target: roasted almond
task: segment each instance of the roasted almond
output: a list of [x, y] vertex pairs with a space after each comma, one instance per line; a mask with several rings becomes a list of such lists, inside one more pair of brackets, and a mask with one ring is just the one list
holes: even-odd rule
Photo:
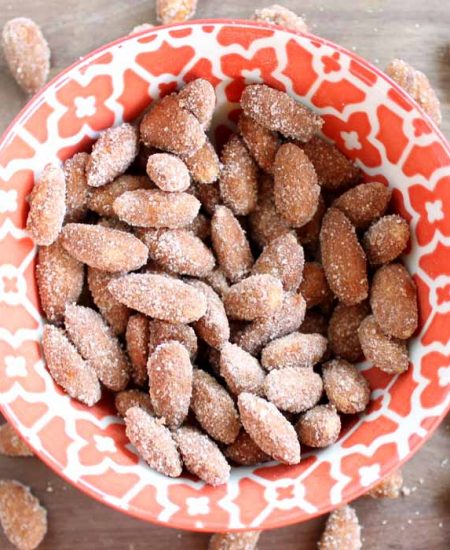
[[160, 344], [171, 341], [177, 341], [185, 347], [189, 354], [191, 360], [194, 360], [197, 354], [197, 337], [192, 327], [184, 324], [166, 322], [155, 319], [151, 319], [149, 322], [149, 339], [148, 348], [150, 356], [155, 351]]
[[102, 132], [94, 145], [86, 166], [87, 184], [93, 187], [99, 187], [105, 185], [124, 173], [131, 164], [137, 155], [138, 151], [138, 137], [136, 128], [126, 122], [117, 127], [110, 128]]
[[125, 417], [128, 410], [133, 407], [140, 407], [147, 412], [151, 414], [153, 413], [153, 408], [151, 404], [151, 400], [149, 394], [139, 390], [135, 389], [131, 389], [118, 392], [115, 396], [115, 406], [117, 411], [120, 416]]
[[241, 97], [241, 106], [245, 114], [256, 121], [263, 126], [273, 131], [279, 131], [282, 135], [302, 141], [308, 141], [313, 135], [321, 129], [323, 121], [320, 117], [291, 98], [287, 93], [273, 89], [266, 85], [262, 84], [256, 84], [245, 87]]
[[84, 266], [67, 252], [61, 245], [60, 241], [56, 240], [52, 245], [40, 247], [38, 253], [38, 260], [36, 268], [36, 278], [41, 305], [47, 318], [49, 321], [58, 323], [62, 321], [66, 305], [70, 303], [77, 302], [82, 292], [84, 279]]
[[170, 430], [166, 428], [161, 420], [155, 418], [139, 406], [135, 406], [128, 409], [125, 416], [126, 434], [131, 442], [136, 448], [140, 456], [155, 470], [165, 475], [172, 477], [180, 477], [182, 470], [182, 465], [175, 442], [172, 437]]
[[239, 117], [238, 128], [241, 136], [252, 156], [261, 169], [268, 173], [272, 173], [276, 154], [280, 145], [280, 141], [278, 135], [244, 114]]
[[418, 323], [417, 287], [403, 264], [395, 263], [379, 267], [373, 278], [370, 295], [370, 304], [376, 321], [384, 333], [395, 338], [406, 339], [410, 338], [417, 328]]
[[219, 179], [220, 193], [223, 203], [236, 215], [247, 215], [255, 208], [257, 201], [257, 167], [244, 144], [238, 136], [233, 135], [223, 148], [221, 155], [222, 168]]
[[226, 444], [231, 444], [236, 438], [239, 432], [240, 428], [239, 416], [237, 412], [232, 399], [224, 387], [219, 384], [213, 377], [204, 371], [198, 369], [194, 371], [192, 390], [192, 397], [190, 406], [194, 413], [197, 420], [203, 429], [214, 439]]
[[262, 275], [253, 275], [230, 287], [224, 298], [224, 304], [226, 312], [230, 318], [242, 320], [251, 320], [261, 317], [266, 317], [276, 312], [282, 307], [283, 299], [283, 288], [280, 280], [270, 275], [264, 274]]
[[[216, 102], [216, 97], [214, 87], [208, 80], [202, 78], [198, 78], [189, 82], [182, 88], [178, 94], [178, 99], [180, 106], [193, 114], [204, 128], [208, 127], [212, 118]], [[190, 1], [193, 3], [192, 0], [182, 0], [185, 4]]]
[[264, 383], [264, 389], [267, 399], [275, 405], [280, 410], [295, 413], [299, 413], [309, 409], [318, 403], [321, 397], [323, 389], [322, 380], [319, 374], [308, 368], [300, 369], [291, 367], [280, 370], [272, 370], [266, 377]]
[[149, 321], [143, 314], [136, 314], [129, 317], [125, 335], [126, 347], [131, 366], [131, 376], [135, 384], [141, 386], [145, 384], [148, 378], [147, 371], [147, 364], [149, 345]]
[[338, 299], [347, 305], [353, 305], [361, 302], [368, 297], [368, 284], [366, 260], [364, 252], [359, 243], [354, 227], [346, 216], [341, 211], [331, 207], [324, 216], [320, 236], [322, 263], [329, 286]]
[[250, 437], [246, 431], [242, 429], [235, 441], [223, 451], [227, 458], [238, 465], [249, 466], [269, 461], [270, 457], [256, 445], [256, 444]]
[[120, 219], [133, 226], [143, 227], [164, 228], [179, 228], [184, 227], [190, 224], [198, 214], [200, 206], [200, 202], [192, 195], [184, 192], [176, 193], [167, 193], [158, 189], [147, 190], [145, 189], [138, 189], [138, 190], [126, 192], [116, 199], [113, 204], [113, 209]]
[[326, 351], [327, 345], [327, 339], [319, 334], [304, 334], [297, 332], [292, 333], [272, 341], [262, 350], [261, 358], [262, 366], [268, 370], [283, 369], [289, 367], [311, 367], [318, 363]]
[[41, 246], [47, 246], [56, 241], [61, 230], [66, 211], [65, 198], [66, 188], [64, 172], [59, 166], [55, 166], [51, 164], [47, 164], [44, 168], [38, 180], [35, 184], [29, 197], [30, 209], [28, 214], [26, 227], [32, 238], [35, 243]]
[[208, 274], [205, 278], [206, 283], [222, 298], [229, 289], [229, 285], [225, 275], [221, 268], [215, 268], [212, 272]]
[[300, 227], [311, 221], [318, 207], [320, 188], [317, 183], [317, 176], [313, 166], [304, 152], [294, 144], [286, 143], [279, 148], [275, 158], [274, 167], [274, 199], [276, 209], [286, 222], [293, 227]]
[[322, 368], [324, 389], [329, 400], [336, 408], [340, 412], [346, 414], [355, 414], [365, 410], [370, 400], [370, 388], [366, 379], [358, 370], [355, 366], [342, 359], [336, 359], [326, 363]]
[[126, 174], [118, 177], [111, 182], [101, 187], [92, 189], [89, 196], [88, 205], [89, 209], [103, 216], [111, 217], [116, 215], [113, 208], [114, 200], [125, 192], [145, 188], [149, 188], [151, 183], [146, 176], [138, 176]]
[[154, 183], [162, 190], [168, 192], [181, 192], [186, 190], [190, 184], [190, 178], [188, 169], [185, 163], [177, 156], [166, 153], [159, 153], [149, 155], [146, 167], [147, 174]]
[[378, 368], [383, 371], [389, 374], [396, 374], [405, 372], [409, 366], [409, 360], [407, 347], [405, 341], [386, 335], [377, 324], [374, 315], [369, 315], [361, 323], [358, 330], [358, 335], [364, 356]]
[[231, 533], [219, 533], [212, 535], [208, 546], [208, 550], [255, 550], [261, 531], [245, 531], [247, 532]]
[[313, 448], [321, 448], [326, 447], [336, 442], [339, 436], [341, 428], [341, 422], [340, 417], [334, 406], [329, 405], [318, 405], [309, 410], [302, 415], [296, 425], [296, 430], [301, 443]]
[[97, 225], [78, 224], [72, 223], [65, 226], [61, 234], [61, 243], [70, 255], [79, 261], [91, 267], [105, 271], [114, 272], [131, 271], [139, 268], [146, 263], [148, 256], [148, 249], [138, 238], [126, 232]]
[[159, 345], [149, 357], [148, 362], [148, 371], [151, 402], [156, 415], [162, 417], [167, 425], [173, 428], [179, 426], [187, 416], [191, 399], [193, 370], [187, 350], [183, 345], [176, 341], [169, 341]]
[[188, 169], [193, 180], [200, 184], [210, 184], [214, 182], [218, 179], [220, 171], [220, 162], [213, 146], [209, 140], [206, 140], [204, 145], [193, 154], [187, 157], [182, 157]]
[[220, 190], [218, 182], [214, 182], [208, 185], [198, 184], [190, 188], [189, 189], [200, 202], [204, 210], [212, 217], [217, 206], [221, 204]]
[[393, 499], [397, 498], [401, 495], [401, 491], [403, 484], [403, 478], [401, 470], [397, 469], [387, 476], [380, 482], [370, 489], [366, 494], [371, 497], [377, 499], [385, 499], [383, 498]]
[[327, 282], [324, 270], [321, 264], [317, 262], [305, 262], [303, 272], [303, 278], [299, 287], [299, 290], [305, 300], [308, 309], [326, 302], [331, 298], [331, 292]]
[[324, 531], [318, 544], [318, 550], [334, 550], [338, 549], [353, 550], [359, 550], [362, 548], [361, 533], [361, 528], [354, 509], [346, 505], [331, 512], [327, 520]]
[[189, 472], [197, 476], [208, 484], [213, 486], [222, 485], [228, 481], [230, 474], [230, 467], [218, 446], [206, 435], [196, 428], [188, 426], [180, 427], [173, 435], [176, 441], [185, 466]]
[[350, 362], [356, 362], [362, 359], [362, 351], [358, 335], [358, 330], [360, 325], [364, 318], [368, 315], [369, 311], [367, 304], [363, 303], [352, 306], [347, 306], [343, 304], [337, 304], [333, 311], [329, 321], [328, 332], [328, 341], [331, 349], [335, 355]]
[[270, 402], [262, 398], [246, 392], [239, 394], [238, 401], [238, 405], [242, 423], [245, 429], [258, 446], [267, 454], [273, 458], [287, 464], [298, 464], [300, 461], [300, 446], [294, 428], [278, 409]]
[[85, 362], [68, 339], [62, 330], [51, 325], [47, 325], [44, 327], [42, 344], [45, 360], [50, 373], [55, 382], [64, 389], [69, 396], [89, 406], [93, 405], [99, 401], [101, 397], [101, 388], [96, 373], [89, 363]]
[[307, 25], [303, 18], [290, 10], [277, 4], [274, 4], [265, 8], [255, 10], [252, 16], [253, 20], [267, 23], [271, 23], [288, 29], [305, 33], [310, 32]]
[[325, 203], [322, 195], [319, 195], [318, 204], [316, 211], [309, 222], [296, 230], [297, 237], [300, 244], [310, 249], [315, 250], [319, 242], [320, 231], [323, 217], [326, 211]]
[[258, 360], [250, 354], [235, 344], [227, 342], [223, 346], [220, 351], [220, 374], [225, 380], [230, 390], [233, 394], [238, 395], [243, 392], [253, 393], [257, 395], [262, 395], [263, 391], [263, 384], [265, 377], [265, 372], [261, 367]]
[[76, 154], [71, 158], [66, 160], [64, 164], [64, 168], [66, 188], [66, 211], [65, 222], [78, 222], [84, 219], [87, 213], [89, 197], [92, 189], [87, 185], [86, 170], [86, 166], [89, 156], [87, 153], [81, 152]]
[[157, 18], [163, 25], [167, 24], [185, 21], [194, 15], [197, 3], [197, 0], [157, 0], [156, 5], [156, 12]]
[[12, 457], [30, 457], [34, 455], [28, 446], [18, 435], [14, 428], [10, 424], [6, 423], [0, 426], [0, 455], [4, 455]]
[[167, 276], [147, 273], [149, 274], [128, 274], [110, 282], [108, 288], [115, 298], [129, 307], [154, 318], [175, 323], [190, 323], [199, 319], [206, 313], [207, 303], [203, 294], [186, 283]]
[[360, 184], [344, 193], [334, 201], [333, 207], [342, 211], [357, 229], [365, 229], [374, 221], [384, 214], [388, 206], [391, 196], [391, 190], [382, 183], [374, 182]]
[[244, 231], [238, 221], [230, 210], [224, 206], [218, 206], [214, 213], [211, 224], [211, 233], [212, 245], [219, 264], [226, 277], [232, 282], [236, 282], [243, 278], [251, 269], [253, 262], [253, 258], [247, 238]]
[[406, 248], [410, 237], [410, 231], [408, 223], [401, 217], [397, 215], [390, 215], [382, 217], [372, 225], [366, 232], [362, 240], [362, 244], [365, 250], [369, 263], [373, 265], [386, 264], [396, 259]]

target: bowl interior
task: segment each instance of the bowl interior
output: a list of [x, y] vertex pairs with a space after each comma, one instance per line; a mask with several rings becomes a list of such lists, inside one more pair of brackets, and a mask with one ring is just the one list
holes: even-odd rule
[[[180, 528], [216, 531], [245, 528], [270, 528], [301, 521], [354, 498], [411, 455], [430, 434], [444, 414], [449, 404], [450, 272], [450, 153], [444, 137], [412, 101], [380, 72], [362, 59], [324, 40], [247, 22], [204, 21], [159, 28], [117, 41], [84, 58], [55, 79], [26, 106], [7, 131], [0, 145], [0, 401], [3, 411], [43, 460], [61, 475], [91, 495], [116, 508], [146, 520]], [[420, 309], [420, 331], [410, 345], [411, 369], [401, 376], [388, 376], [366, 364], [360, 366], [374, 391], [367, 413], [347, 425], [339, 441], [330, 448], [305, 455], [300, 465], [293, 467], [271, 464], [253, 468], [234, 468], [229, 484], [213, 489], [192, 478], [167, 479], [139, 462], [107, 397], [91, 410], [68, 398], [55, 385], [46, 370], [39, 345], [42, 324], [34, 275], [35, 248], [24, 230], [27, 208], [26, 196], [46, 162], [63, 160], [88, 147], [102, 129], [136, 117], [152, 100], [197, 77], [204, 77], [215, 85], [219, 109], [212, 130], [218, 141], [234, 128], [240, 94], [247, 83], [263, 82], [285, 91], [316, 110], [325, 118], [323, 133], [364, 170], [366, 181], [383, 181], [393, 187], [395, 207], [412, 225], [412, 244], [405, 260], [418, 286]]]

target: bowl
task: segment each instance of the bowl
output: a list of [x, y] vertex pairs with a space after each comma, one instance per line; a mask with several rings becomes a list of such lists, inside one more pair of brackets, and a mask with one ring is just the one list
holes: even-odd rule
[[[213, 531], [274, 528], [306, 520], [357, 497], [406, 460], [426, 441], [445, 414], [450, 402], [450, 262], [450, 147], [436, 126], [402, 90], [376, 68], [349, 51], [320, 38], [244, 21], [198, 21], [157, 28], [115, 41], [82, 58], [42, 89], [13, 121], [0, 142], [0, 399], [2, 411], [39, 457], [57, 473], [83, 491], [114, 508], [150, 522], [183, 529]], [[247, 83], [262, 82], [285, 91], [324, 116], [323, 133], [363, 169], [366, 181], [383, 181], [392, 186], [395, 209], [410, 222], [412, 231], [411, 247], [404, 259], [417, 284], [420, 310], [420, 329], [410, 345], [411, 368], [402, 376], [389, 376], [367, 364], [359, 365], [372, 386], [372, 398], [367, 412], [346, 425], [338, 442], [329, 448], [305, 454], [300, 465], [290, 467], [272, 463], [251, 467], [234, 468], [229, 483], [214, 489], [188, 476], [171, 480], [151, 470], [139, 459], [124, 435], [124, 427], [107, 397], [91, 409], [72, 400], [54, 384], [45, 367], [40, 346], [42, 321], [34, 274], [36, 249], [24, 229], [28, 207], [26, 201], [34, 180], [47, 162], [59, 162], [88, 147], [102, 129], [136, 117], [152, 100], [197, 77], [207, 78], [216, 88], [219, 114], [212, 127], [216, 136], [234, 127], [240, 94]]]

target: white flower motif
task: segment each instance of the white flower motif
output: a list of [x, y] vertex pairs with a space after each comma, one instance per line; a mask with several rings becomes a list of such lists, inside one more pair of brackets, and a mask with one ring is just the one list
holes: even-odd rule
[[437, 200], [433, 202], [426, 202], [425, 207], [427, 214], [427, 218], [429, 223], [433, 223], [433, 222], [441, 220], [444, 218], [444, 214], [442, 210], [443, 204], [441, 200]]
[[209, 497], [200, 497], [196, 498], [194, 497], [190, 497], [186, 499], [187, 511], [188, 515], [192, 516], [197, 515], [205, 515], [210, 512], [209, 503]]
[[245, 70], [242, 70], [242, 75], [245, 81], [245, 84], [249, 84], [262, 83], [261, 70], [259, 69], [247, 70], [243, 69]]
[[75, 114], [78, 118], [90, 117], [94, 115], [96, 111], [96, 100], [95, 96], [89, 96], [87, 97], [76, 97], [74, 101], [76, 109]]
[[17, 209], [17, 190], [7, 190], [9, 191], [0, 190], [0, 213], [13, 212]]
[[5, 372], [7, 377], [21, 377], [23, 378], [27, 376], [26, 361], [23, 356], [17, 356], [9, 355], [5, 357], [5, 362], [6, 370]]
[[443, 387], [447, 387], [450, 383], [450, 367], [442, 367], [438, 369], [439, 386]]
[[0, 302], [4, 302], [12, 306], [17, 305], [21, 302], [23, 295], [26, 294], [26, 283], [22, 274], [18, 271], [16, 267], [10, 264], [5, 264], [0, 266]]
[[380, 468], [379, 464], [375, 464], [370, 466], [364, 466], [359, 469], [360, 480], [362, 487], [366, 487], [370, 485], [376, 481], [380, 476]]
[[94, 439], [97, 450], [102, 453], [102, 452], [106, 452], [115, 453], [117, 450], [114, 440], [111, 437], [94, 435]]
[[349, 150], [354, 150], [352, 149], [360, 150], [362, 147], [361, 143], [360, 143], [358, 135], [356, 131], [346, 132], [342, 131], [341, 136], [345, 143], [346, 148]]

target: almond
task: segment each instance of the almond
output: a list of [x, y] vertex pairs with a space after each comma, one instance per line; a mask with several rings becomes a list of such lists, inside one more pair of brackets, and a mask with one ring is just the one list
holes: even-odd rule
[[0, 455], [4, 455], [12, 457], [30, 457], [34, 455], [26, 443], [19, 437], [17, 433], [8, 422], [0, 426]]
[[343, 304], [337, 304], [329, 320], [328, 333], [329, 346], [336, 356], [340, 357], [350, 362], [356, 362], [362, 359], [362, 351], [358, 335], [358, 330], [360, 325], [364, 318], [368, 315], [369, 311], [367, 304], [363, 303], [352, 306], [347, 306]]
[[375, 220], [384, 214], [388, 206], [391, 196], [391, 190], [382, 183], [374, 182], [360, 184], [344, 193], [334, 201], [333, 207], [342, 211], [357, 229], [365, 229]]
[[205, 282], [222, 298], [229, 289], [230, 288], [227, 280], [221, 268], [216, 268], [205, 277]]
[[166, 153], [158, 153], [149, 156], [146, 167], [147, 174], [154, 183], [162, 190], [168, 192], [181, 192], [186, 190], [190, 184], [190, 178], [188, 169], [184, 162], [179, 158], [173, 155]]
[[66, 212], [65, 199], [66, 189], [64, 171], [58, 166], [47, 164], [44, 168], [39, 179], [34, 186], [29, 197], [30, 209], [28, 214], [26, 228], [34, 242], [41, 246], [47, 246], [55, 242], [60, 233]]
[[370, 304], [376, 321], [385, 334], [402, 339], [409, 339], [418, 327], [418, 316], [417, 293], [415, 284], [405, 267], [400, 264], [396, 263], [383, 266], [377, 270], [373, 278], [370, 296]]
[[153, 319], [147, 322], [149, 323], [149, 339], [148, 348], [150, 356], [160, 344], [170, 341], [177, 341], [185, 347], [189, 354], [191, 360], [194, 360], [197, 354], [197, 337], [192, 327], [184, 324], [176, 324], [164, 321]]
[[368, 296], [368, 285], [366, 261], [365, 255], [358, 241], [354, 227], [345, 215], [340, 211], [331, 207], [324, 216], [320, 236], [322, 262], [329, 287], [338, 298], [346, 305], [352, 305], [362, 302]]
[[194, 15], [197, 3], [197, 0], [157, 0], [156, 7], [157, 20], [165, 25], [167, 24], [185, 21]]
[[116, 215], [113, 208], [114, 201], [121, 195], [126, 192], [144, 188], [149, 188], [151, 183], [146, 176], [137, 176], [125, 174], [116, 178], [111, 182], [101, 187], [92, 189], [89, 196], [88, 205], [89, 209], [103, 216], [111, 217]]
[[271, 275], [264, 274], [262, 275], [253, 275], [230, 287], [224, 298], [224, 305], [228, 316], [234, 319], [247, 320], [251, 320], [261, 317], [266, 317], [276, 312], [282, 307], [283, 299], [283, 290], [281, 282]]
[[244, 142], [254, 159], [261, 169], [268, 173], [273, 173], [273, 166], [276, 154], [280, 145], [279, 137], [276, 133], [269, 130], [248, 116], [242, 114], [239, 119], [238, 124], [239, 131]]
[[191, 188], [195, 197], [199, 200], [202, 206], [207, 213], [212, 216], [214, 213], [217, 206], [221, 204], [220, 190], [218, 182], [214, 182], [208, 185], [196, 185]]
[[[202, 78], [198, 78], [190, 82], [189, 82], [182, 88], [178, 94], [179, 105], [193, 114], [204, 128], [208, 127], [212, 118], [216, 102], [216, 97], [214, 87], [208, 80]], [[197, 1], [193, 2], [190, 0], [193, 5]]]
[[318, 204], [316, 211], [309, 222], [301, 227], [296, 229], [296, 232], [298, 240], [301, 245], [313, 250], [317, 248], [319, 241], [320, 231], [323, 217], [326, 211], [325, 203], [322, 195], [319, 195]]
[[300, 461], [300, 446], [294, 428], [278, 409], [271, 403], [262, 398], [249, 393], [241, 393], [238, 398], [238, 404], [241, 417], [241, 421], [245, 429], [258, 446], [267, 454], [273, 458], [287, 464], [298, 464]]
[[125, 334], [126, 348], [131, 364], [131, 376], [135, 384], [141, 386], [145, 384], [147, 380], [147, 364], [149, 344], [149, 321], [143, 314], [136, 314], [129, 317]]
[[115, 406], [117, 411], [120, 416], [125, 417], [128, 410], [133, 407], [139, 407], [150, 414], [154, 413], [151, 403], [150, 395], [141, 391], [135, 389], [131, 389], [118, 392], [115, 396]]
[[327, 346], [327, 340], [321, 334], [304, 334], [296, 332], [274, 340], [265, 347], [262, 351], [261, 360], [263, 367], [268, 370], [279, 369], [283, 369], [289, 367], [300, 367], [304, 368], [313, 366], [320, 361], [326, 350]]
[[245, 531], [247, 532], [231, 533], [219, 533], [212, 535], [208, 546], [208, 550], [255, 550], [261, 531]]
[[317, 262], [305, 262], [303, 272], [303, 278], [299, 287], [299, 290], [305, 300], [308, 309], [315, 306], [325, 303], [331, 298], [331, 292], [327, 282], [324, 270], [321, 264]]
[[280, 410], [287, 411], [293, 413], [299, 413], [309, 409], [317, 404], [322, 395], [323, 387], [321, 377], [312, 370], [307, 368], [301, 369], [291, 367], [280, 370], [272, 370], [266, 377], [264, 383], [264, 389], [267, 399], [275, 405]]
[[318, 405], [302, 414], [296, 425], [296, 429], [301, 443], [313, 448], [321, 448], [326, 447], [336, 442], [339, 436], [341, 428], [341, 422], [340, 417], [337, 413], [335, 407], [331, 405]]
[[265, 377], [265, 372], [261, 367], [258, 360], [239, 346], [226, 342], [221, 349], [220, 358], [220, 374], [225, 380], [230, 390], [233, 394], [238, 395], [243, 392], [253, 393], [257, 395], [262, 395], [263, 391], [263, 384]]
[[330, 513], [326, 523], [325, 528], [318, 545], [318, 550], [334, 550], [341, 548], [347, 550], [359, 550], [362, 548], [361, 535], [361, 528], [354, 509], [347, 505], [337, 509]]
[[390, 215], [382, 217], [372, 225], [365, 233], [362, 241], [369, 263], [373, 265], [385, 264], [394, 260], [406, 249], [410, 236], [410, 231], [408, 223], [398, 215]]
[[377, 499], [381, 499], [385, 498], [392, 499], [398, 498], [401, 494], [401, 490], [403, 485], [403, 478], [401, 470], [397, 469], [387, 476], [380, 482], [370, 489], [366, 494], [371, 497]]
[[210, 184], [214, 182], [218, 179], [220, 171], [220, 162], [213, 146], [209, 140], [206, 140], [204, 145], [193, 154], [187, 157], [182, 157], [188, 169], [193, 180], [200, 184]]
[[272, 23], [290, 30], [297, 31], [303, 33], [310, 32], [303, 18], [286, 8], [277, 4], [274, 4], [265, 8], [255, 10], [252, 17], [253, 20], [268, 23]]
[[85, 218], [88, 210], [88, 203], [91, 189], [87, 184], [86, 172], [86, 167], [89, 156], [87, 153], [81, 152], [76, 154], [71, 158], [65, 161], [64, 167], [66, 190], [66, 211], [65, 222], [79, 222]]
[[346, 414], [355, 414], [365, 410], [370, 400], [370, 389], [367, 381], [355, 366], [342, 359], [336, 359], [326, 363], [323, 367], [323, 381], [325, 392], [330, 402], [336, 407], [337, 411]]
[[224, 453], [227, 458], [238, 465], [246, 466], [250, 466], [265, 462], [270, 461], [270, 457], [260, 449], [250, 437], [246, 431], [242, 429], [235, 441], [225, 449]]
[[112, 281], [108, 285], [109, 290], [115, 298], [129, 307], [154, 318], [173, 323], [190, 323], [199, 319], [205, 314], [207, 307], [206, 300], [201, 292], [183, 282], [164, 275], [148, 274], [129, 274]]

